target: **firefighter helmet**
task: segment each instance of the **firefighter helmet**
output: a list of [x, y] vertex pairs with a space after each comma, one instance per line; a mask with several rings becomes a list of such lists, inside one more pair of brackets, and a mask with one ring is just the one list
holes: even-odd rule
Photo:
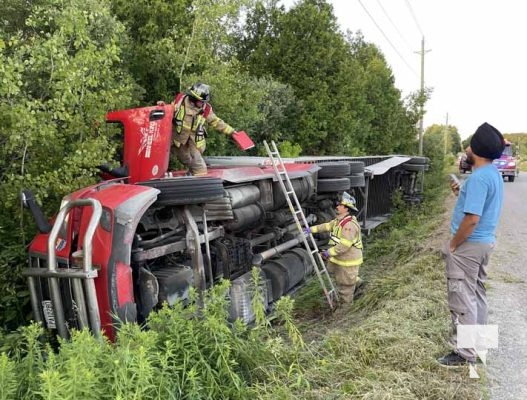
[[186, 94], [193, 99], [200, 101], [207, 102], [209, 101], [210, 97], [210, 86], [199, 82], [192, 85], [192, 87], [187, 90]]
[[344, 192], [339, 203], [345, 206], [351, 210], [358, 212], [358, 210], [356, 206], [356, 202], [355, 198], [346, 192]]

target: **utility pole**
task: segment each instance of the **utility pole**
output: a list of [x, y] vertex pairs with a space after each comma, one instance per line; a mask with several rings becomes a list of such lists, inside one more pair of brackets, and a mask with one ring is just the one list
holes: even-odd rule
[[446, 122], [443, 134], [444, 148], [444, 154], [446, 157], [447, 151], [447, 147], [448, 131], [449, 133], [448, 126], [448, 112], [446, 115]]
[[420, 86], [420, 109], [419, 132], [418, 130], [419, 138], [419, 155], [423, 155], [423, 129], [424, 107], [424, 101], [425, 103], [424, 96], [425, 98], [424, 89], [424, 57], [426, 52], [430, 51], [428, 49], [425, 53], [424, 37], [423, 35], [421, 43], [421, 52], [415, 52], [421, 55], [421, 63]]

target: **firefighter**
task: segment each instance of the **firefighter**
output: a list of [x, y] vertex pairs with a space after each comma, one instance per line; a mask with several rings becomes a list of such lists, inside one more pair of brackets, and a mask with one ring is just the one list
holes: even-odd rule
[[337, 204], [336, 209], [336, 218], [330, 222], [306, 228], [305, 234], [314, 233], [331, 232], [329, 244], [330, 248], [321, 252], [322, 258], [327, 261], [327, 270], [335, 276], [336, 284], [339, 294], [340, 300], [345, 303], [352, 303], [355, 289], [358, 279], [358, 270], [363, 261], [361, 231], [360, 226], [356, 218], [358, 212], [355, 199], [346, 192], [344, 192], [341, 199]]
[[[229, 125], [215, 115], [209, 102], [210, 98], [210, 87], [202, 83], [195, 83], [185, 92], [178, 93], [172, 103], [174, 107], [172, 140], [173, 144], [172, 151], [173, 155], [189, 169], [189, 173], [196, 176], [207, 175], [207, 167], [205, 161], [202, 156], [206, 147], [206, 132], [205, 125], [206, 123], [216, 130], [227, 135], [233, 134], [236, 131]], [[164, 102], [158, 102], [158, 105], [164, 105]]]

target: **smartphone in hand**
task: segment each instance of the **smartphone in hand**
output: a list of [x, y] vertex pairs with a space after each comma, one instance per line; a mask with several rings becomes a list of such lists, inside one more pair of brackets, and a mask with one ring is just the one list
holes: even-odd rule
[[456, 175], [454, 174], [450, 174], [450, 185], [453, 193], [457, 196], [458, 196], [460, 191], [461, 185], [460, 181]]

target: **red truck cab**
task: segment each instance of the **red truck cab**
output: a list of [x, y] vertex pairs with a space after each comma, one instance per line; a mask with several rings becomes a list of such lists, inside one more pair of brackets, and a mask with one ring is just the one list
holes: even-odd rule
[[512, 143], [505, 139], [505, 147], [503, 152], [500, 158], [493, 161], [493, 164], [497, 167], [503, 178], [507, 177], [509, 182], [514, 182], [515, 177], [518, 175], [518, 163], [516, 158], [513, 153]]

